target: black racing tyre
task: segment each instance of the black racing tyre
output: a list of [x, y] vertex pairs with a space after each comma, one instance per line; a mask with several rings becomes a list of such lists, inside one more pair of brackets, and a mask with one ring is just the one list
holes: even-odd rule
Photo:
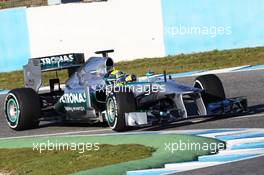
[[106, 102], [106, 119], [110, 128], [115, 131], [120, 132], [128, 130], [131, 127], [126, 126], [125, 115], [125, 113], [134, 112], [136, 111], [136, 103], [133, 92], [111, 92], [108, 96]]
[[194, 85], [194, 87], [199, 88], [203, 90], [202, 95], [203, 100], [206, 105], [210, 103], [221, 101], [225, 99], [226, 98], [225, 93], [222, 82], [221, 81], [218, 76], [217, 76], [213, 74], [209, 74], [207, 75], [203, 75], [196, 78]]
[[41, 110], [40, 99], [38, 95], [33, 89], [29, 88], [18, 88], [20, 89], [15, 89], [10, 91], [7, 95], [5, 102], [4, 110], [6, 119], [8, 124], [12, 129], [17, 130], [24, 130], [34, 128], [38, 126], [39, 124], [39, 119], [41, 112]]

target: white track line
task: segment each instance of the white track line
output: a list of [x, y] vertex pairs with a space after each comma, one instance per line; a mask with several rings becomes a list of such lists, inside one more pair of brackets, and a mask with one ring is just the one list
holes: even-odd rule
[[246, 130], [243, 130], [239, 131], [233, 131], [221, 132], [217, 133], [203, 134], [198, 134], [199, 136], [206, 137], [214, 138], [218, 136], [232, 135], [239, 134], [243, 134], [251, 132], [251, 131]]
[[107, 129], [100, 129], [94, 130], [82, 131], [66, 132], [60, 133], [44, 134], [39, 135], [25, 136], [9, 137], [4, 138], [0, 138], [0, 140], [16, 139], [27, 138], [41, 137], [56, 136], [70, 135], [77, 134], [82, 134], [95, 132], [102, 131], [111, 131], [111, 129], [109, 128]]
[[217, 74], [228, 73], [233, 72], [239, 69], [246, 67], [249, 67], [247, 66], [238, 66], [240, 67], [225, 68], [221, 69], [211, 70], [195, 74], [193, 75], [197, 75], [212, 74]]
[[[114, 135], [118, 135], [135, 134], [149, 133], [166, 134], [188, 134], [188, 132], [200, 131], [204, 131], [202, 130], [183, 130], [165, 131], [148, 131], [144, 132], [140, 131], [134, 131], [121, 133], [113, 132], [106, 133], [102, 133], [88, 134], [91, 133], [101, 131], [113, 131], [109, 128], [105, 129], [92, 130], [84, 131], [78, 131], [68, 132], [58, 133], [46, 134], [36, 135], [26, 136], [8, 137], [0, 138], [0, 140], [16, 139], [25, 138], [45, 137], [52, 136], [65, 136], [70, 137], [75, 136], [73, 137], [91, 136], [97, 136]], [[84, 134], [87, 133], [86, 135], [81, 135], [79, 134]]]

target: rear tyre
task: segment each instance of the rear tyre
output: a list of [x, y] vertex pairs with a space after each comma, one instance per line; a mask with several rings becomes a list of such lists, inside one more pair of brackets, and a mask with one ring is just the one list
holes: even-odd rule
[[120, 132], [128, 130], [131, 127], [126, 126], [125, 115], [125, 113], [134, 112], [136, 111], [136, 104], [134, 96], [135, 95], [131, 92], [119, 92], [115, 93], [113, 92], [108, 95], [106, 103], [106, 119], [110, 128], [115, 131]]
[[209, 74], [207, 75], [203, 75], [196, 78], [194, 85], [194, 87], [198, 88], [203, 90], [202, 95], [203, 100], [206, 105], [210, 103], [212, 103], [224, 100], [226, 98], [225, 93], [222, 82], [221, 81], [218, 76], [217, 76], [213, 74]]
[[24, 130], [34, 128], [38, 126], [39, 124], [39, 119], [41, 111], [40, 100], [38, 95], [33, 89], [29, 88], [18, 88], [20, 89], [15, 89], [10, 91], [7, 96], [5, 102], [5, 110], [4, 108], [5, 115], [7, 122], [10, 127], [11, 128], [15, 130]]

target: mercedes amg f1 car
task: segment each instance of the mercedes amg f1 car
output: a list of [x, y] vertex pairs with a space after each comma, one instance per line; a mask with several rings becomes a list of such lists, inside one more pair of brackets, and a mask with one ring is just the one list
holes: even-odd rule
[[[125, 82], [120, 85], [115, 82], [115, 78], [109, 76], [109, 71], [113, 69], [114, 61], [107, 55], [114, 50], [110, 50], [95, 52], [103, 55], [99, 57], [92, 57], [85, 61], [84, 54], [69, 54], [38, 58], [29, 59], [28, 64], [23, 67], [24, 71], [24, 88], [13, 89], [7, 94], [4, 105], [6, 119], [9, 126], [15, 130], [23, 130], [37, 127], [42, 120], [50, 120], [51, 117], [60, 118], [64, 121], [83, 122], [89, 123], [106, 122], [114, 131], [125, 131], [132, 127], [140, 127], [163, 123], [169, 123], [197, 116], [201, 117], [206, 116], [216, 116], [230, 114], [241, 113], [247, 110], [247, 101], [244, 97], [232, 98], [226, 98], [223, 86], [219, 78], [214, 74], [198, 76], [196, 79], [193, 86], [179, 84], [165, 73], [160, 76], [156, 76], [149, 73], [147, 77], [139, 78], [134, 77], [133, 80]], [[64, 86], [60, 84], [59, 76], [49, 80], [49, 88], [43, 90], [42, 72], [64, 70], [68, 70], [69, 77]]]

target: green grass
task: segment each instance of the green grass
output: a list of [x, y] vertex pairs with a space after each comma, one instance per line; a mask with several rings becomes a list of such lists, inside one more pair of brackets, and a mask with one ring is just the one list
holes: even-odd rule
[[[169, 73], [174, 73], [191, 71], [198, 70], [208, 70], [238, 66], [247, 65], [253, 65], [264, 64], [264, 47], [258, 47], [254, 48], [248, 48], [228, 50], [219, 51], [217, 50], [207, 52], [188, 54], [182, 54], [178, 55], [159, 58], [151, 58], [139, 59], [132, 61], [124, 61], [116, 63], [117, 68], [124, 71], [128, 73], [134, 73], [140, 76], [144, 75], [148, 70], [152, 70], [156, 73], [161, 73], [165, 70]], [[16, 71], [9, 73], [0, 73], [0, 89], [11, 89], [23, 86], [23, 75], [22, 71]], [[44, 74], [45, 84], [47, 84], [47, 79], [53, 76], [54, 78], [54, 72]], [[63, 72], [60, 76], [63, 83], [67, 78], [67, 74]]]
[[[0, 140], [0, 148], [17, 148], [32, 148], [33, 143], [47, 143], [48, 141], [52, 143], [99, 143], [99, 145], [122, 145], [126, 144], [131, 145], [143, 145], [149, 149], [155, 149], [155, 152], [153, 152], [151, 157], [147, 157], [139, 160], [128, 161], [104, 166], [86, 170], [73, 174], [78, 175], [120, 175], [125, 174], [126, 171], [145, 169], [158, 168], [162, 168], [167, 163], [175, 163], [180, 162], [193, 161], [197, 160], [198, 156], [212, 154], [212, 150], [217, 151], [219, 150], [217, 149], [210, 148], [206, 150], [202, 149], [178, 150], [173, 153], [165, 149], [165, 143], [182, 143], [209, 144], [218, 144], [223, 142], [214, 139], [194, 136], [188, 135], [166, 134], [139, 134], [135, 135], [120, 135], [98, 136], [80, 136], [58, 137], [46, 137], [34, 138], [12, 139], [4, 139]], [[116, 155], [106, 155], [104, 161], [106, 161]], [[123, 154], [117, 156], [124, 160], [127, 155]], [[47, 168], [43, 163], [43, 162], [39, 164], [43, 165], [39, 170]], [[137, 154], [136, 151], [131, 151], [132, 154]], [[0, 164], [6, 162], [8, 162], [0, 160]], [[14, 158], [20, 154], [15, 155], [10, 155], [14, 157]], [[25, 166], [22, 162], [20, 166]], [[65, 162], [69, 162], [68, 158]], [[27, 161], [23, 163], [29, 163]]]
[[97, 151], [87, 151], [82, 154], [78, 153], [78, 151], [45, 151], [40, 154], [38, 151], [34, 151], [30, 148], [6, 149], [0, 149], [0, 172], [11, 172], [11, 174], [17, 174], [22, 175], [26, 174], [37, 175], [49, 175], [54, 174], [59, 175], [70, 174], [84, 170], [101, 167], [109, 165], [141, 159], [145, 158], [150, 157], [155, 150], [153, 148], [140, 145], [100, 145], [100, 149]]
[[0, 2], [0, 9], [10, 8], [17, 7], [22, 7], [27, 6], [25, 7], [36, 6], [40, 6], [47, 5], [47, 0], [8, 0], [4, 2]]
[[215, 69], [232, 67], [246, 65], [253, 65], [264, 64], [264, 47], [257, 47], [255, 48], [246, 48], [240, 49], [226, 50], [220, 51], [216, 50], [208, 52], [195, 53], [191, 54], [183, 54], [161, 58], [144, 59], [140, 59], [132, 61], [126, 62], [120, 62], [116, 65], [122, 70], [126, 70], [128, 72], [132, 72], [136, 73], [140, 75], [145, 75], [146, 71], [150, 69], [157, 73], [162, 73], [165, 69], [169, 73], [187, 72], [197, 70], [210, 70]]
[[[15, 72], [1, 73], [0, 74], [0, 89], [12, 89], [22, 87], [24, 86], [24, 82], [23, 71], [13, 71]], [[54, 72], [45, 72], [42, 74], [44, 82], [44, 85], [48, 85], [48, 80], [51, 78], [56, 78], [56, 72], [52, 71]], [[60, 77], [62, 82], [65, 82], [67, 79], [67, 71], [58, 71], [58, 76]]]

